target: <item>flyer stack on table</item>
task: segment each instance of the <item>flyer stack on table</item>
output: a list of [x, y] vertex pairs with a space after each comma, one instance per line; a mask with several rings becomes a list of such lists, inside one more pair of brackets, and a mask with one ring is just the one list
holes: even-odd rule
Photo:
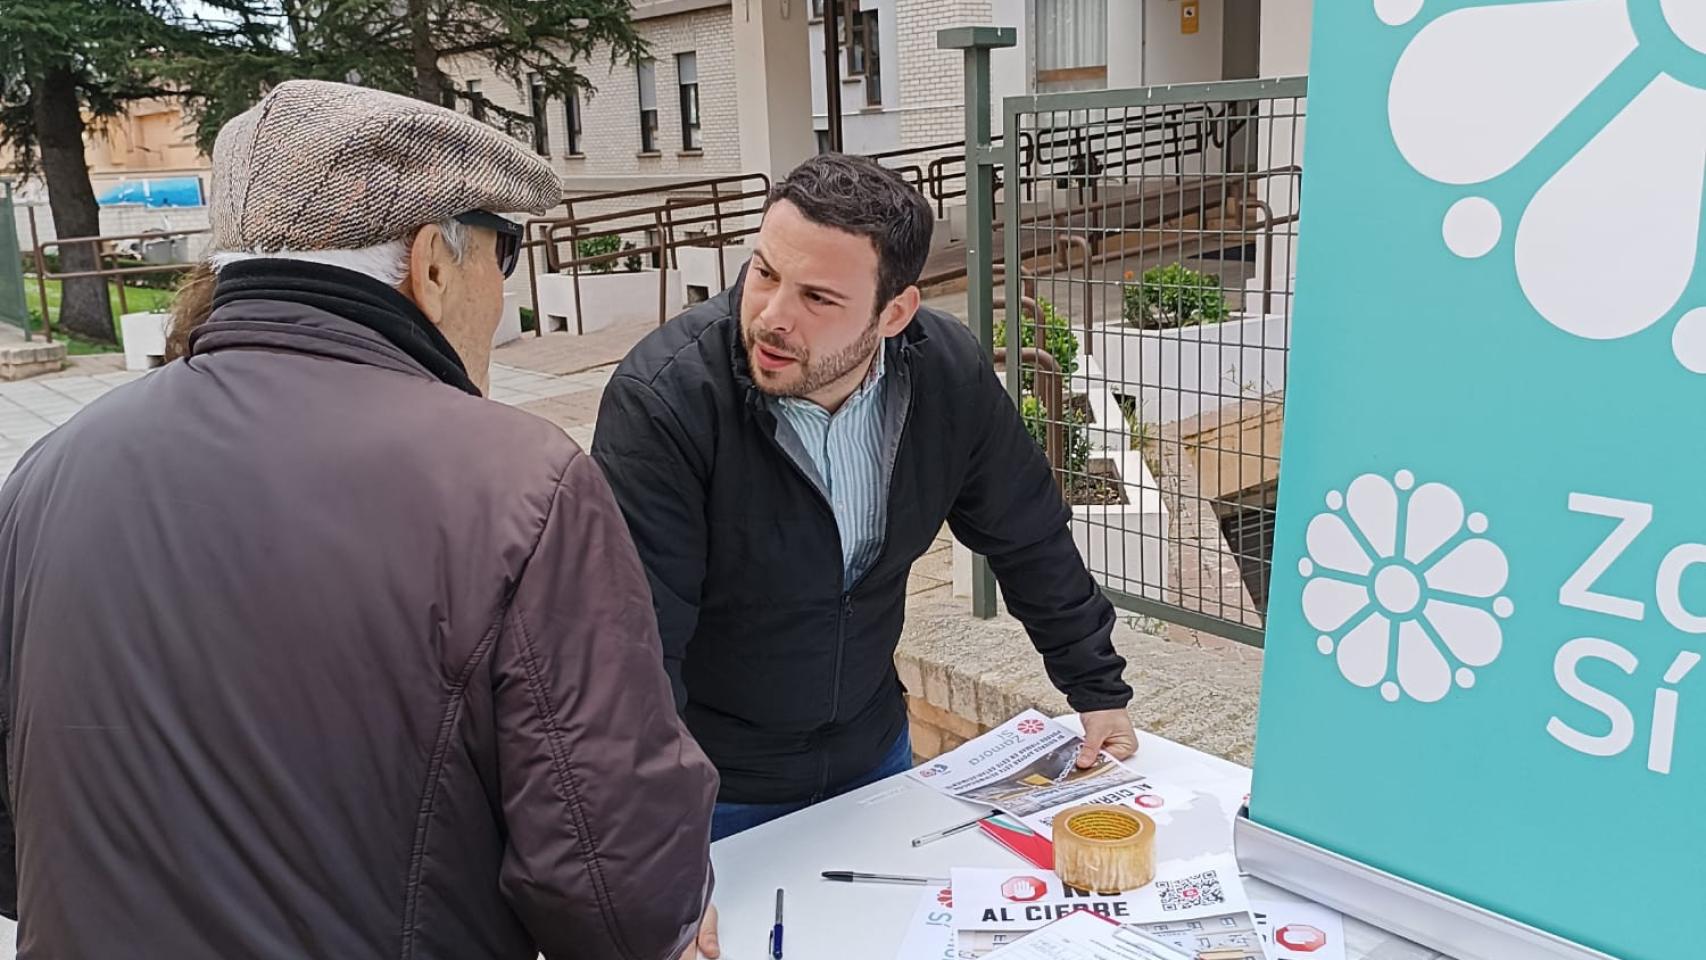
[[[722, 940], [729, 960], [765, 957], [776, 888], [788, 890], [788, 957], [924, 960], [985, 957], [1081, 907], [1146, 934], [1146, 941], [1223, 960], [1356, 960], [1368, 954], [1346, 949], [1346, 931], [1335, 913], [1256, 883], [1246, 889], [1231, 853], [1231, 822], [1248, 795], [1249, 770], [1153, 736], [1144, 736], [1138, 757], [1125, 766], [1106, 760], [1081, 772], [1074, 762], [1082, 742], [1074, 716], [1057, 721], [1031, 711], [914, 771], [715, 844]], [[1050, 870], [1049, 829], [1055, 811], [1085, 803], [1121, 804], [1143, 811], [1157, 823], [1157, 882], [1122, 895], [1102, 897], [1065, 889]], [[1429, 960], [1433, 954], [1352, 924], [1352, 940], [1389, 945], [1380, 960]], [[927, 882], [917, 886], [825, 882], [825, 871], [855, 871], [917, 877]], [[975, 828], [914, 848], [912, 840], [988, 812], [993, 807], [1007, 812]]]

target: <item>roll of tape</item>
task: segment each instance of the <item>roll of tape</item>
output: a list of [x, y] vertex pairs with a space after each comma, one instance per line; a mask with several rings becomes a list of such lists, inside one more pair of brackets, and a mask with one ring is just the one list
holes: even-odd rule
[[1104, 894], [1122, 893], [1140, 888], [1154, 880], [1156, 823], [1144, 813], [1124, 807], [1100, 805], [1085, 805], [1068, 809], [1055, 817], [1053, 824], [1053, 847], [1055, 871], [1064, 883], [1079, 889]]

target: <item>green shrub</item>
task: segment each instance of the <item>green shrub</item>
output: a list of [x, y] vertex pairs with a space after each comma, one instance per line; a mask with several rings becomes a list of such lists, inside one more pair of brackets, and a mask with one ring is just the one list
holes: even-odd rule
[[[621, 238], [613, 233], [600, 236], [584, 238], [576, 242], [577, 259], [583, 260], [618, 253], [622, 248]], [[613, 272], [616, 265], [616, 259], [608, 259], [586, 265], [586, 269], [591, 272], [601, 274]]]
[[[1071, 327], [1070, 319], [1059, 313], [1051, 302], [1045, 299], [1038, 302], [1041, 319], [1040, 325], [1027, 315], [1021, 315], [1021, 347], [1036, 347], [1039, 325], [1042, 331], [1042, 348], [1052, 356], [1061, 367], [1063, 398], [1069, 405], [1061, 414], [1064, 468], [1071, 475], [1082, 475], [1087, 468], [1090, 455], [1090, 440], [1084, 414], [1070, 405], [1067, 380], [1078, 368], [1079, 342]], [[1035, 364], [1024, 363], [1022, 367], [1020, 408], [1027, 430], [1038, 445], [1046, 452], [1048, 417], [1042, 400], [1035, 395]], [[1005, 323], [995, 325], [993, 342], [995, 347], [1005, 347], [1007, 343]], [[1009, 362], [1021, 362], [1013, 357]]]
[[[1061, 413], [1062, 432], [1063, 468], [1070, 477], [1081, 477], [1087, 472], [1090, 456], [1090, 440], [1084, 415], [1075, 408], [1070, 407]], [[1047, 432], [1049, 420], [1045, 406], [1039, 398], [1028, 393], [1022, 395], [1020, 409], [1028, 433], [1043, 451], [1047, 453]]]
[[[1043, 349], [1051, 355], [1060, 366], [1064, 378], [1077, 372], [1080, 344], [1071, 326], [1070, 318], [1058, 313], [1051, 301], [1042, 298], [1038, 303], [1043, 333]], [[1021, 347], [1036, 347], [1038, 324], [1027, 315], [1021, 313]], [[1007, 334], [1005, 322], [995, 325], [993, 343], [995, 347], [1005, 347]], [[1028, 392], [1034, 388], [1032, 365], [1024, 367], [1021, 390]]]
[[1162, 329], [1220, 322], [1227, 317], [1228, 307], [1217, 277], [1174, 264], [1145, 271], [1139, 283], [1123, 285], [1123, 316], [1128, 324], [1151, 329]]

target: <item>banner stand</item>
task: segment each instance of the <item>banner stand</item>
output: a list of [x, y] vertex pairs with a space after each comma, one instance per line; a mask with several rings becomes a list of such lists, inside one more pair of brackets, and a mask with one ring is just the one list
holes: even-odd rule
[[1345, 857], [1251, 820], [1245, 807], [1234, 821], [1234, 845], [1241, 871], [1459, 960], [1619, 960], [1610, 956]]

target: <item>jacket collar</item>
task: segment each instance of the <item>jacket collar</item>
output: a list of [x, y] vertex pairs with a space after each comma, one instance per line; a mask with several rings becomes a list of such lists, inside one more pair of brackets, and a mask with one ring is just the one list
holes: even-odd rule
[[299, 353], [373, 366], [435, 382], [439, 378], [376, 332], [360, 324], [316, 307], [279, 301], [251, 300], [218, 307], [206, 322], [190, 333], [189, 352], [192, 357], [204, 356], [226, 349], [266, 349]]
[[440, 331], [400, 291], [370, 276], [326, 264], [287, 259], [262, 257], [227, 264], [218, 275], [213, 298], [214, 315], [227, 308], [254, 302], [281, 303], [324, 311], [372, 331], [440, 381], [477, 397], [481, 392], [471, 380], [461, 359]]

